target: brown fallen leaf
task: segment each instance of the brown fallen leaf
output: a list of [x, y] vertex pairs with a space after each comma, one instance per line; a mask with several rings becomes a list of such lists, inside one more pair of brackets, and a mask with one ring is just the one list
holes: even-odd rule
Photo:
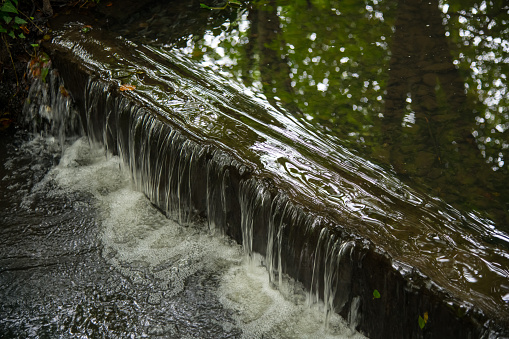
[[67, 97], [69, 97], [69, 93], [68, 92], [65, 88], [64, 86], [60, 86], [59, 91], [60, 89], [60, 94], [61, 92], [62, 96]]
[[3, 131], [8, 129], [13, 121], [12, 119], [8, 118], [0, 118], [0, 131]]
[[135, 89], [136, 87], [136, 86], [128, 84], [123, 84], [125, 85], [121, 85], [119, 89], [121, 90], [119, 91], [130, 91]]
[[29, 34], [30, 32], [30, 31], [25, 25], [21, 25], [19, 28], [26, 34]]

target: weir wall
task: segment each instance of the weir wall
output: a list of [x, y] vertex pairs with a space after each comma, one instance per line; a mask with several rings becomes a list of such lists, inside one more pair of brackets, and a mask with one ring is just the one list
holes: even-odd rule
[[[299, 281], [310, 291], [324, 300], [326, 310], [339, 313], [357, 330], [372, 338], [477, 338], [509, 335], [503, 320], [490, 318], [474, 307], [454, 298], [417, 270], [392, 260], [389, 255], [370, 241], [355, 234], [347, 227], [299, 202], [292, 201], [271, 177], [258, 177], [248, 163], [196, 134], [191, 133], [177, 123], [162, 116], [154, 109], [119, 90], [117, 83], [104, 80], [64, 51], [50, 48], [49, 53], [58, 76], [52, 77], [48, 83], [53, 103], [62, 100], [72, 101], [70, 110], [78, 115], [84, 133], [94, 142], [102, 144], [109, 152], [119, 155], [130, 170], [135, 184], [159, 208], [170, 217], [184, 224], [199, 218], [206, 219], [211, 231], [228, 235], [242, 245], [249, 256], [252, 250], [265, 256], [265, 263], [272, 281], [277, 286], [280, 274], [285, 274]], [[426, 312], [429, 317], [423, 329], [419, 328], [419, 320]], [[380, 298], [374, 298], [374, 290], [380, 291]], [[77, 129], [74, 123], [71, 129]]]

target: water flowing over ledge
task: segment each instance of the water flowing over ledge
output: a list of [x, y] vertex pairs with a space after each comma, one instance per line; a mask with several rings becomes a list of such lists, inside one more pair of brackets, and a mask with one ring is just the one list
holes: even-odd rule
[[[381, 169], [337, 146], [331, 146], [331, 139], [323, 138], [305, 129], [299, 122], [252, 95], [246, 89], [230, 84], [216, 75], [202, 70], [176, 52], [164, 52], [149, 46], [140, 46], [98, 30], [82, 35], [80, 25], [71, 26], [47, 46], [60, 77], [51, 74], [46, 85], [40, 83], [33, 86], [48, 86], [50, 98], [32, 96], [30, 112], [45, 110], [41, 116], [60, 123], [58, 130], [77, 130], [75, 118], [79, 115], [84, 130], [91, 140], [102, 144], [112, 153], [120, 155], [131, 172], [135, 183], [167, 216], [185, 224], [197, 217], [207, 218], [210, 229], [233, 237], [249, 255], [254, 251], [265, 255], [266, 266], [272, 281], [277, 284], [283, 273], [299, 279], [310, 290], [324, 300], [329, 309], [339, 313], [370, 337], [402, 336], [417, 337], [430, 334], [442, 336], [481, 336], [505, 330], [508, 310], [502, 299], [507, 293], [507, 237], [503, 232], [488, 229], [483, 221], [472, 216], [465, 216], [441, 202], [411, 189]], [[433, 269], [445, 258], [456, 260], [453, 265], [464, 268], [459, 278], [448, 276], [451, 272]], [[118, 91], [125, 72], [140, 78], [135, 91]], [[430, 318], [425, 333], [419, 328], [417, 320], [426, 311]], [[381, 299], [373, 299], [373, 290], [381, 291]], [[488, 293], [494, 284], [498, 294]]]

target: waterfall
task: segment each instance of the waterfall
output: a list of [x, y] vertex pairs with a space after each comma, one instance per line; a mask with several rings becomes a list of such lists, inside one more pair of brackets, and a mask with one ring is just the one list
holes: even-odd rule
[[63, 148], [66, 141], [66, 137], [75, 135], [81, 133], [81, 126], [78, 113], [73, 103], [70, 95], [64, 87], [60, 77], [55, 70], [51, 70], [46, 77], [44, 82], [41, 78], [33, 78], [27, 99], [23, 108], [24, 113], [21, 119], [23, 123], [29, 127], [31, 131], [58, 138], [59, 142]]
[[[347, 254], [351, 255], [355, 245], [355, 241], [343, 241], [330, 234], [327, 228], [323, 228], [320, 233], [314, 255], [315, 259], [311, 281], [311, 286], [309, 293], [308, 302], [313, 303], [318, 302], [318, 296], [323, 295], [324, 309], [324, 314], [327, 325], [331, 312], [340, 312], [347, 301], [349, 290], [347, 285], [349, 280], [348, 277], [343, 276], [341, 261], [350, 259]], [[335, 303], [336, 299], [337, 286], [342, 286], [341, 297], [338, 303]], [[316, 258], [324, 258], [322, 263]]]
[[[255, 222], [267, 223], [269, 218], [266, 216], [270, 211], [270, 203], [272, 200], [269, 192], [261, 183], [252, 178], [244, 180], [240, 183], [239, 199], [241, 210], [241, 219], [242, 243], [244, 251], [249, 259], [253, 253], [253, 244], [255, 228], [260, 228], [258, 227], [254, 227]], [[256, 219], [260, 217], [260, 221]]]
[[[385, 251], [373, 245], [371, 241], [351, 233], [358, 221], [346, 214], [335, 220], [328, 209], [320, 210], [320, 203], [305, 201], [313, 197], [313, 191], [302, 191], [310, 195], [302, 198], [286, 193], [293, 190], [276, 176], [268, 175], [230, 148], [215, 142], [212, 138], [197, 135], [195, 129], [186, 129], [181, 122], [182, 108], [173, 118], [171, 106], [164, 111], [132, 94], [118, 91], [118, 86], [81, 70], [77, 73], [71, 65], [67, 66], [63, 61], [59, 77], [55, 70], [50, 70], [46, 82], [35, 78], [23, 113], [32, 129], [57, 137], [63, 148], [67, 139], [77, 135], [86, 135], [90, 143], [102, 145], [107, 154], [119, 155], [125, 169], [130, 173], [133, 185], [169, 218], [187, 226], [197, 220], [205, 221], [211, 234], [230, 237], [241, 245], [248, 260], [256, 253], [264, 255], [262, 262], [267, 271], [271, 285], [280, 289], [287, 278], [298, 280], [308, 292], [308, 305], [323, 303], [324, 324], [327, 324], [332, 313], [338, 313], [349, 321], [352, 328], [374, 336], [406, 334], [421, 335], [420, 328], [416, 327], [416, 319], [425, 311], [438, 316], [429, 322], [439, 324], [440, 330], [447, 331], [449, 323], [459, 321], [457, 316], [444, 301], [452, 298], [446, 291], [438, 289], [422, 296], [416, 292], [417, 286], [431, 290], [435, 285], [420, 276], [418, 271], [403, 274], [395, 270], [395, 263]], [[471, 311], [473, 320], [461, 329], [465, 335], [486, 333], [491, 325], [483, 321], [484, 314]], [[374, 301], [371, 294], [375, 288], [383, 289], [383, 303]], [[403, 320], [405, 324], [396, 333], [391, 326]], [[342, 223], [354, 223], [348, 230]], [[401, 218], [406, 214], [396, 214]]]
[[[183, 133], [148, 107], [142, 106], [122, 95], [114, 95], [110, 86], [99, 79], [89, 78], [83, 94], [84, 115], [80, 113], [70, 94], [63, 96], [65, 85], [55, 71], [51, 71], [46, 84], [35, 78], [25, 110], [25, 117], [31, 121], [34, 130], [57, 134], [62, 143], [67, 137], [77, 134], [86, 134], [91, 143], [103, 146], [106, 152], [119, 156], [124, 167], [130, 173], [134, 186], [167, 216], [182, 225], [190, 224], [195, 219], [205, 218], [210, 232], [219, 235], [228, 235], [241, 244], [248, 260], [256, 252], [265, 255], [264, 261], [270, 280], [275, 287], [282, 286], [285, 274], [302, 269], [317, 271], [317, 276], [313, 275], [312, 282], [323, 287], [319, 292], [311, 287], [310, 293], [315, 293], [314, 299], [317, 303], [321, 294], [327, 299], [327, 313], [332, 310], [336, 286], [328, 275], [338, 274], [331, 268], [337, 262], [329, 258], [333, 250], [329, 249], [325, 257], [329, 267], [323, 277], [318, 277], [321, 255], [320, 248], [329, 234], [322, 230], [315, 247], [301, 239], [300, 229], [310, 233], [318, 231], [317, 217], [305, 212], [289, 200], [287, 195], [271, 188], [269, 183], [255, 178], [249, 168], [223, 150], [199, 143]], [[293, 257], [298, 257], [300, 262], [294, 268]], [[297, 248], [305, 248], [305, 252], [296, 254]], [[293, 248], [298, 241], [302, 244]]]

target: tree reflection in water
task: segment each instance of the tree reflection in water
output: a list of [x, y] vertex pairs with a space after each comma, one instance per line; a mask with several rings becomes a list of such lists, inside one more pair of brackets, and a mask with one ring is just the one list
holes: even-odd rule
[[[357, 150], [361, 155], [389, 166], [406, 179], [462, 210], [478, 212], [491, 219], [503, 230], [509, 231], [509, 196], [507, 159], [509, 146], [507, 135], [509, 127], [507, 76], [509, 66], [508, 11], [502, 0], [488, 3], [484, 1], [410, 1], [303, 1], [288, 2], [271, 0], [253, 2], [245, 13], [229, 24], [229, 34], [209, 39], [197, 36], [186, 48], [199, 61], [207, 50], [207, 56], [223, 73], [242, 81], [250, 88], [255, 88], [274, 105], [292, 113], [310, 128], [329, 134], [342, 144]], [[224, 51], [223, 55], [214, 52], [216, 47]]]

